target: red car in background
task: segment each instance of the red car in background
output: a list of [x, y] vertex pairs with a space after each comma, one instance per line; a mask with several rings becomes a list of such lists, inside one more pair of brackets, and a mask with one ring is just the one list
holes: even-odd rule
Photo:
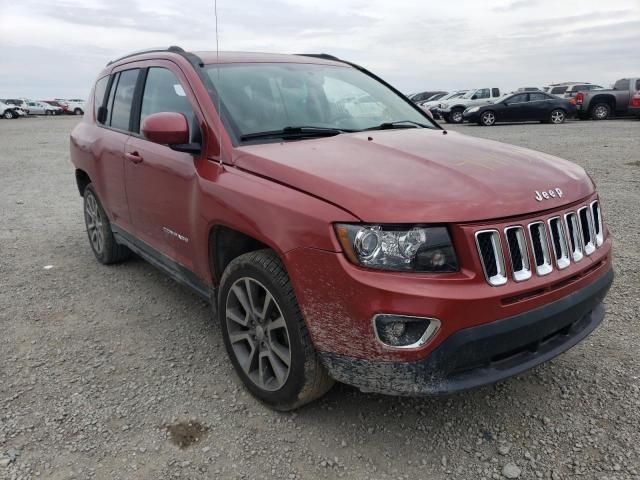
[[594, 182], [579, 166], [550, 155], [445, 131], [396, 89], [358, 65], [325, 55], [282, 55], [243, 53], [189, 52], [174, 47], [129, 55], [108, 64], [98, 77], [82, 120], [71, 133], [71, 154], [91, 248], [101, 264], [124, 261], [133, 251], [212, 303], [230, 359], [243, 383], [259, 399], [275, 409], [290, 410], [320, 397], [338, 380], [367, 391], [398, 395], [440, 395], [499, 381], [549, 360], [580, 342], [600, 324], [604, 316], [603, 300], [612, 282], [611, 245]]

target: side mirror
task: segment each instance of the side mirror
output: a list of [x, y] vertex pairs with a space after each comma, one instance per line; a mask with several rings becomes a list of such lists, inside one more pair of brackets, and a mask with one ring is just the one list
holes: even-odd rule
[[182, 113], [172, 112], [160, 112], [148, 116], [143, 121], [141, 130], [145, 138], [153, 142], [170, 146], [189, 144], [189, 128], [187, 119]]

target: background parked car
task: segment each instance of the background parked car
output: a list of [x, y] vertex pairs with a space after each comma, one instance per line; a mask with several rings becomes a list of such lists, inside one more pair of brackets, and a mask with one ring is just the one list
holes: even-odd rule
[[447, 94], [447, 92], [445, 91], [423, 91], [425, 92], [421, 92], [408, 95], [408, 98], [415, 103], [419, 103], [420, 102], [429, 100], [432, 97], [437, 94]]
[[25, 112], [26, 113], [28, 113], [28, 106], [26, 101], [22, 99], [4, 99], [3, 102], [9, 105], [13, 105], [19, 108]]
[[632, 98], [640, 89], [640, 77], [618, 79], [615, 83], [613, 89], [594, 90], [587, 92], [580, 91], [576, 95], [575, 99], [579, 118], [584, 119], [591, 118], [595, 120], [603, 120], [612, 115], [627, 115], [633, 113], [631, 109]]
[[566, 118], [575, 114], [577, 108], [567, 100], [558, 98], [543, 92], [523, 92], [508, 95], [491, 104], [471, 107], [464, 111], [464, 120], [477, 123], [484, 126], [491, 126], [498, 122], [539, 121], [546, 123], [562, 124]]
[[85, 104], [84, 100], [76, 99], [71, 100], [59, 99], [54, 99], [58, 102], [62, 104], [67, 108], [66, 113], [77, 115], [81, 115], [84, 114]]
[[4, 103], [4, 102], [0, 101], [0, 117], [7, 119], [13, 119], [17, 118], [21, 116], [18, 111], [18, 107], [14, 105]]
[[68, 106], [56, 100], [44, 100], [44, 102], [49, 104], [60, 108], [61, 109], [61, 113], [73, 113], [68, 111]]
[[534, 92], [541, 91], [540, 88], [536, 87], [521, 87], [517, 89], [516, 92]]
[[438, 106], [442, 103], [451, 100], [462, 97], [469, 90], [457, 90], [434, 100], [429, 100], [420, 104], [420, 106], [431, 114], [433, 118], [440, 118], [436, 111]]
[[496, 87], [480, 88], [470, 90], [461, 97], [441, 102], [436, 111], [444, 120], [450, 123], [463, 123], [463, 112], [469, 107], [483, 105], [496, 101], [501, 95], [500, 89]]
[[561, 82], [563, 83], [552, 84], [543, 88], [543, 92], [563, 98], [568, 97], [574, 97], [578, 91], [586, 91], [594, 89], [601, 89], [601, 86], [587, 82]]
[[60, 108], [43, 102], [37, 101], [32, 101], [27, 103], [29, 111], [29, 114], [34, 115], [53, 115], [58, 112], [62, 112]]
[[640, 91], [637, 91], [633, 96], [630, 103], [630, 107], [629, 110], [631, 114], [636, 115], [640, 120]]
[[568, 86], [568, 87], [564, 94], [564, 98], [571, 98], [575, 97], [578, 92], [581, 91], [602, 90], [604, 87], [595, 84], [587, 83], [589, 84], [576, 84]]

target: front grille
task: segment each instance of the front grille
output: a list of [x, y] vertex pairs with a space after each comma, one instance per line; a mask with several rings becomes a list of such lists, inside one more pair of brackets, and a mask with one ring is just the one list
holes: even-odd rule
[[491, 285], [496, 286], [502, 285], [506, 283], [505, 267], [500, 238], [499, 234], [497, 230], [489, 230], [476, 233], [476, 243], [482, 262], [483, 269], [487, 280]]
[[[585, 255], [590, 255], [604, 243], [604, 229], [598, 200], [586, 206], [581, 207], [575, 211], [567, 212], [562, 216], [550, 217], [546, 223], [540, 219], [527, 224], [525, 235], [525, 227], [518, 225], [507, 226], [504, 230], [504, 238], [499, 231], [494, 229], [477, 231], [475, 235], [476, 244], [485, 276], [490, 285], [499, 286], [507, 283], [507, 272], [504, 258], [508, 257], [511, 269], [510, 276], [517, 282], [528, 280], [534, 271], [537, 276], [549, 275], [556, 268], [560, 270], [567, 268], [573, 262], [579, 262]], [[506, 248], [503, 250], [502, 243], [504, 239]]]

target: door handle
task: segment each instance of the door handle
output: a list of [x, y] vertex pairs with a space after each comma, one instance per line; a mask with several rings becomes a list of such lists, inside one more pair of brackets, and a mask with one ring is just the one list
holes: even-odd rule
[[132, 162], [136, 164], [140, 163], [143, 161], [143, 157], [136, 151], [132, 152], [127, 152], [125, 153], [125, 157]]

